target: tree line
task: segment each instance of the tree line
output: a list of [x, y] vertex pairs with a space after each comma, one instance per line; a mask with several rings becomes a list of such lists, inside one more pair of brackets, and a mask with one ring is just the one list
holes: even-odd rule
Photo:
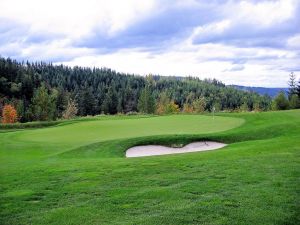
[[[156, 75], [150, 75], [145, 77], [131, 74], [120, 73], [108, 68], [97, 68], [71, 67], [42, 62], [20, 62], [7, 58], [0, 57], [0, 111], [3, 115], [5, 106], [10, 105], [16, 110], [17, 120], [21, 122], [34, 121], [46, 121], [77, 116], [82, 116], [102, 114], [115, 114], [119, 113], [130, 114], [138, 112], [164, 114], [182, 111], [188, 113], [210, 111], [238, 111], [249, 111], [253, 110], [264, 111], [274, 108], [274, 102], [269, 95], [262, 96], [256, 93], [243, 91], [230, 87], [215, 79], [207, 79], [203, 80], [193, 77], [164, 77]], [[299, 83], [291, 96], [295, 95], [299, 96]]]

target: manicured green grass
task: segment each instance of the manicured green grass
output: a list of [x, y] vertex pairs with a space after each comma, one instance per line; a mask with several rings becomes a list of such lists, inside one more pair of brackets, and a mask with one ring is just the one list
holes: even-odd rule
[[67, 126], [59, 126], [47, 128], [40, 130], [33, 130], [21, 133], [18, 135], [18, 139], [24, 141], [33, 141], [47, 143], [57, 143], [74, 145], [90, 143], [101, 141], [147, 136], [169, 134], [190, 134], [209, 133], [227, 130], [243, 124], [243, 119], [220, 117], [215, 117], [214, 119], [210, 116], [184, 115], [174, 115], [172, 116], [167, 116], [133, 119], [105, 120], [83, 121], [85, 122], [74, 123]]
[[[300, 110], [260, 113], [222, 114], [214, 119], [210, 116], [192, 115], [180, 115], [142, 118], [138, 117], [112, 117], [98, 118], [66, 124], [62, 123], [52, 127], [0, 133], [0, 178], [1, 184], [0, 207], [0, 224], [219, 224], [299, 224], [300, 186]], [[222, 141], [229, 144], [226, 148], [214, 151], [140, 158], [124, 158], [125, 150], [133, 145], [158, 143], [168, 145], [203, 140]]]

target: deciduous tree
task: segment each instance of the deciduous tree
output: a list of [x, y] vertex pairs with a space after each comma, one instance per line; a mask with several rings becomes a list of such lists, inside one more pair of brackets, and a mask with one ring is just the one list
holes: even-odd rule
[[275, 106], [277, 110], [285, 110], [289, 108], [289, 103], [283, 91], [281, 91], [276, 97], [274, 100]]
[[171, 102], [167, 104], [166, 110], [166, 114], [178, 113], [179, 111], [179, 107], [174, 101], [173, 99]]
[[147, 86], [142, 90], [138, 103], [138, 109], [139, 111], [144, 113], [153, 114], [155, 111], [155, 102], [149, 86]]
[[300, 108], [300, 100], [297, 94], [293, 94], [290, 99], [289, 104], [290, 108], [292, 109], [296, 109]]
[[194, 100], [192, 104], [193, 106], [194, 112], [201, 113], [205, 111], [206, 103], [206, 101], [204, 97], [199, 97], [198, 99]]
[[49, 120], [53, 120], [55, 116], [56, 106], [57, 92], [48, 93], [48, 90], [44, 84], [42, 84], [41, 87], [36, 90], [32, 99], [32, 103], [31, 108], [32, 114], [35, 120], [45, 121]]
[[159, 96], [158, 103], [157, 101], [156, 113], [159, 114], [165, 114], [167, 111], [168, 104], [170, 103], [170, 99], [167, 94], [166, 92], [162, 92]]
[[75, 117], [78, 111], [76, 104], [76, 102], [74, 100], [70, 98], [67, 105], [66, 109], [63, 111], [62, 116], [65, 119], [70, 119]]
[[3, 107], [2, 116], [2, 123], [13, 123], [17, 122], [18, 117], [17, 116], [17, 112], [16, 110], [12, 105], [8, 104]]
[[187, 103], [185, 103], [183, 107], [183, 112], [188, 113], [193, 113], [194, 112], [193, 107], [191, 104]]
[[245, 102], [241, 105], [240, 110], [242, 112], [248, 112], [249, 111], [249, 107], [247, 103], [248, 102]]

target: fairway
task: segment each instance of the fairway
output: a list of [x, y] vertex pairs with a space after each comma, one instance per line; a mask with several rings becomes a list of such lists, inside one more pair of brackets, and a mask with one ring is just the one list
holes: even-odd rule
[[[11, 131], [3, 129], [0, 134], [1, 189], [0, 224], [47, 224], [56, 225], [69, 224], [228, 224], [299, 224], [300, 130], [300, 109], [281, 112], [253, 113], [223, 113], [215, 117], [202, 115], [140, 116], [106, 116], [61, 123], [51, 127]], [[213, 151], [149, 157], [143, 158], [125, 158], [126, 149], [138, 145], [156, 144], [171, 145], [182, 145], [201, 140], [222, 142], [228, 144], [225, 148]]]

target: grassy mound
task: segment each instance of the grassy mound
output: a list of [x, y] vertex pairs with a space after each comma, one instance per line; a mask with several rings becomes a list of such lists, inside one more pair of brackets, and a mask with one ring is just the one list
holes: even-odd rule
[[[40, 129], [34, 129], [0, 133], [1, 189], [0, 224], [256, 224], [299, 224], [299, 180], [300, 170], [299, 166], [300, 140], [300, 110], [293, 111], [237, 114], [224, 114], [214, 119], [208, 116], [186, 115], [126, 119], [121, 117], [79, 122]], [[200, 140], [213, 140], [230, 144], [223, 149], [207, 152], [139, 158], [123, 158], [126, 149], [135, 145], [150, 144], [184, 144]]]

